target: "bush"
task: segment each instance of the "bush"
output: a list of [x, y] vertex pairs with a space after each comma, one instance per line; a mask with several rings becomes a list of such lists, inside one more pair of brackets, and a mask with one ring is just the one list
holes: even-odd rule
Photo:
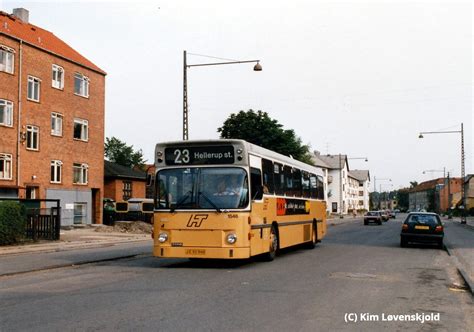
[[26, 217], [26, 211], [24, 207], [17, 202], [7, 201], [3, 202], [0, 202], [0, 245], [12, 244], [21, 241], [25, 237]]

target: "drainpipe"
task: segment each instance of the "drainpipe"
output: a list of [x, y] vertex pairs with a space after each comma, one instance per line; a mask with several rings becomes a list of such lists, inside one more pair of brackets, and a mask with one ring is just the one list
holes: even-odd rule
[[19, 65], [18, 63], [19, 68], [18, 93], [18, 126], [17, 149], [16, 153], [17, 177], [18, 195], [20, 198], [20, 185], [21, 181], [20, 170], [20, 162], [21, 140], [21, 119], [22, 97], [22, 48], [23, 42], [21, 39], [19, 42]]

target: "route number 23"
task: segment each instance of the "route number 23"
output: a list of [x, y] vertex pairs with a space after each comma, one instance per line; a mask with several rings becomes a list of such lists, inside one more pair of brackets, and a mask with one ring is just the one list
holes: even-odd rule
[[190, 155], [189, 150], [185, 149], [181, 150], [177, 149], [174, 152], [175, 160], [175, 164], [186, 164], [190, 162]]

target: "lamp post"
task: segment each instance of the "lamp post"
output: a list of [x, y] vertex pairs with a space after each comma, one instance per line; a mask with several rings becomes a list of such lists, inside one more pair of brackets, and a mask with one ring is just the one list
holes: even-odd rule
[[[236, 64], [247, 63], [256, 63], [253, 69], [255, 71], [262, 71], [262, 66], [259, 64], [260, 60], [231, 61], [220, 62], [206, 63], [187, 65], [187, 53], [185, 49], [183, 52], [183, 140], [189, 140], [188, 128], [189, 130], [188, 107], [188, 102], [187, 79], [187, 69], [193, 67], [211, 66], [220, 65]], [[211, 58], [216, 58], [214, 57], [205, 56]], [[189, 53], [193, 55], [199, 55], [195, 54]]]
[[463, 123], [461, 123], [461, 129], [456, 131], [442, 131], [420, 132], [419, 134], [419, 138], [424, 138], [423, 134], [424, 135], [429, 134], [450, 134], [452, 133], [461, 134], [461, 188], [462, 204], [461, 223], [464, 224], [466, 223], [466, 217], [465, 215], [466, 201], [464, 184], [465, 178], [465, 165], [464, 142], [464, 136]]
[[[390, 182], [392, 181], [391, 178], [378, 178], [379, 181], [390, 181]], [[377, 179], [374, 175], [374, 194], [376, 191], [376, 183]], [[378, 206], [380, 209], [380, 195], [378, 198]]]

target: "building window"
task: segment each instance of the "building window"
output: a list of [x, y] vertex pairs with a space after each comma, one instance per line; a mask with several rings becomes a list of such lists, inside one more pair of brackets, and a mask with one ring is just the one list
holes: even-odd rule
[[364, 196], [364, 192], [363, 191], [359, 191], [359, 196]]
[[26, 128], [26, 148], [30, 150], [39, 150], [39, 129], [37, 126], [27, 125]]
[[11, 180], [12, 178], [12, 156], [13, 155], [9, 154], [0, 153], [0, 179], [7, 180]]
[[1, 45], [0, 46], [0, 71], [1, 71], [13, 74], [14, 70], [14, 50], [8, 47]]
[[63, 89], [64, 87], [64, 69], [61, 67], [57, 65], [53, 64], [52, 67], [52, 87], [59, 89]]
[[132, 182], [130, 181], [123, 181], [123, 200], [127, 200], [132, 197]]
[[51, 113], [51, 135], [58, 136], [62, 136], [62, 133], [63, 115], [62, 115], [58, 113]]
[[75, 73], [74, 78], [74, 93], [77, 95], [85, 97], [89, 97], [89, 78], [79, 73]]
[[88, 140], [88, 121], [86, 120], [78, 119], [74, 119], [74, 139], [76, 139], [86, 141]]
[[74, 163], [73, 166], [73, 183], [76, 184], [87, 184], [88, 182], [88, 165], [86, 164]]
[[9, 126], [11, 127], [13, 124], [13, 103], [10, 101], [2, 99], [0, 99], [0, 125]]
[[51, 183], [61, 183], [62, 169], [62, 161], [58, 160], [52, 160], [51, 163]]
[[73, 223], [76, 224], [82, 224], [86, 223], [87, 209], [87, 204], [85, 203], [74, 203], [74, 216]]
[[32, 76], [28, 76], [27, 95], [27, 99], [34, 101], [39, 102], [40, 98], [40, 83], [42, 81], [38, 78]]

